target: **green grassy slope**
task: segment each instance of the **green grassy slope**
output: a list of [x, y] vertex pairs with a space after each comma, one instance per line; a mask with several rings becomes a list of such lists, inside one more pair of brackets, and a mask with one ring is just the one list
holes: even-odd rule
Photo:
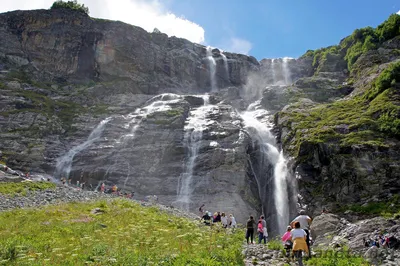
[[[205, 227], [187, 219], [170, 215], [155, 208], [144, 207], [130, 200], [117, 199], [110, 201], [101, 201], [90, 203], [74, 203], [49, 206], [38, 209], [21, 209], [0, 213], [0, 265], [236, 265], [243, 265], [241, 250], [244, 235], [241, 229], [234, 233], [220, 229]], [[98, 215], [90, 212], [95, 208], [100, 208], [102, 212]]]

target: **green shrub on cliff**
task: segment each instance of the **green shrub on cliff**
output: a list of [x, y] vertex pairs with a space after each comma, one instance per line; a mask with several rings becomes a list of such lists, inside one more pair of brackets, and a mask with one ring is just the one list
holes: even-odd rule
[[286, 125], [292, 129], [292, 135], [284, 140], [284, 144], [293, 141], [290, 151], [295, 154], [299, 151], [300, 144], [305, 141], [314, 143], [323, 142], [333, 142], [345, 146], [356, 144], [367, 144], [381, 146], [385, 146], [385, 142], [388, 138], [392, 137], [396, 138], [400, 137], [400, 62], [396, 62], [387, 67], [366, 91], [363, 95], [356, 96], [331, 103], [317, 106], [308, 110], [296, 110], [281, 112], [280, 116], [287, 116]]
[[75, 0], [65, 2], [61, 0], [56, 0], [51, 7], [51, 9], [70, 9], [74, 10], [87, 14], [89, 14], [89, 8], [84, 5], [85, 4], [80, 4]]
[[313, 56], [313, 67], [318, 73], [318, 68], [322, 61], [328, 59], [330, 55], [340, 55], [347, 63], [349, 71], [353, 70], [353, 65], [361, 55], [369, 51], [377, 49], [382, 43], [400, 35], [400, 16], [396, 14], [392, 14], [388, 19], [376, 28], [368, 27], [357, 29], [349, 36], [342, 40], [339, 45], [332, 46], [315, 50], [316, 51], [308, 50], [303, 57]]

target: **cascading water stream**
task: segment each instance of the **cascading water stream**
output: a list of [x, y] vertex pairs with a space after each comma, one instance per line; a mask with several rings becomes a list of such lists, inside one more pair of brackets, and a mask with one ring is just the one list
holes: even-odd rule
[[[127, 148], [128, 145], [134, 145], [134, 139], [137, 131], [140, 127], [141, 123], [151, 114], [158, 112], [162, 112], [170, 110], [172, 108], [168, 105], [174, 103], [178, 100], [182, 98], [180, 95], [169, 93], [165, 93], [154, 97], [147, 101], [145, 106], [141, 108], [137, 108], [134, 112], [126, 116], [125, 118], [131, 120], [124, 125], [125, 128], [131, 128], [129, 133], [121, 136], [116, 142], [118, 145], [118, 149], [116, 149], [116, 153], [112, 159], [114, 162], [108, 169], [105, 174], [106, 177], [109, 173], [111, 168], [113, 170], [118, 163], [118, 160], [123, 160], [126, 158], [121, 158], [120, 151]], [[131, 166], [128, 161], [126, 166], [129, 170], [124, 182], [124, 188], [130, 177], [129, 173], [134, 170], [134, 166]]]
[[275, 61], [277, 60], [273, 59], [271, 60], [271, 64], [272, 80], [272, 85], [275, 85], [277, 82], [276, 78]]
[[220, 51], [220, 53], [222, 57], [224, 65], [225, 74], [226, 76], [226, 80], [229, 81], [230, 77], [229, 73], [229, 69], [227, 59], [228, 58], [224, 55], [223, 51]]
[[[162, 112], [171, 109], [168, 104], [173, 103], [182, 96], [172, 94], [161, 94], [149, 100], [145, 107], [136, 109], [135, 112], [121, 117], [126, 120], [130, 120], [123, 127], [130, 130], [129, 133], [123, 135], [115, 141], [118, 146], [115, 156], [112, 158], [114, 162], [105, 173], [106, 177], [112, 167], [117, 163], [120, 158], [119, 154], [119, 150], [125, 148], [129, 139], [134, 139], [135, 134], [143, 120], [150, 114], [157, 112]], [[57, 160], [55, 173], [54, 176], [59, 178], [64, 177], [69, 178], [72, 167], [73, 160], [76, 155], [86, 149], [92, 144], [100, 138], [106, 126], [114, 117], [108, 117], [100, 122], [91, 133], [86, 141], [72, 148], [64, 155]]]
[[282, 67], [283, 76], [284, 76], [285, 85], [287, 85], [291, 84], [291, 75], [290, 70], [288, 66], [288, 62], [292, 59], [288, 57], [285, 57], [281, 60], [283, 60]]
[[[249, 106], [248, 110], [241, 114], [246, 128], [253, 140], [253, 146], [257, 146], [256, 153], [256, 165], [250, 165], [254, 176], [257, 182], [263, 213], [268, 216], [275, 214], [276, 220], [269, 217], [268, 223], [270, 230], [279, 234], [284, 232], [289, 220], [289, 202], [287, 186], [287, 173], [286, 162], [282, 153], [277, 149], [274, 135], [271, 132], [272, 124], [267, 122], [269, 114], [265, 110], [257, 109], [257, 103]], [[272, 198], [270, 193], [273, 193]]]
[[187, 120], [187, 124], [184, 128], [185, 132], [184, 139], [184, 143], [185, 147], [188, 152], [188, 159], [185, 164], [185, 171], [181, 175], [178, 184], [177, 194], [177, 198], [175, 202], [178, 207], [186, 211], [190, 211], [191, 197], [195, 187], [193, 184], [193, 175], [194, 169], [196, 165], [196, 160], [199, 152], [201, 141], [203, 136], [203, 132], [206, 128], [208, 121], [206, 118], [207, 113], [209, 112], [213, 105], [209, 105], [209, 96], [207, 95], [202, 96], [204, 101], [204, 105], [195, 109], [191, 111], [189, 116]]
[[206, 52], [207, 50], [207, 58], [209, 62], [210, 77], [211, 89], [212, 92], [216, 92], [218, 91], [217, 87], [216, 78], [216, 62], [212, 54], [212, 47], [208, 46]]
[[102, 133], [106, 125], [112, 118], [113, 117], [108, 117], [100, 122], [96, 127], [91, 133], [86, 141], [76, 146], [71, 149], [63, 156], [58, 159], [56, 165], [55, 177], [62, 177], [69, 178], [70, 173], [73, 160], [76, 154], [82, 151], [87, 148], [93, 143], [97, 140], [100, 139]]

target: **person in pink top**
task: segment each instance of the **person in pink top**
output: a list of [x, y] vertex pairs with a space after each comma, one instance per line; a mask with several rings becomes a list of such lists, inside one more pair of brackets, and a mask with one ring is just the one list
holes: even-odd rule
[[259, 220], [258, 225], [258, 230], [257, 230], [259, 235], [259, 239], [258, 243], [261, 244], [261, 240], [264, 239], [263, 229], [262, 220]]
[[292, 240], [290, 239], [292, 238], [291, 233], [292, 228], [291, 226], [287, 226], [287, 230], [283, 236], [282, 235], [282, 239], [281, 237], [284, 247], [284, 248], [286, 251], [286, 256], [288, 257], [290, 256], [290, 252], [292, 248], [293, 244]]
[[284, 243], [289, 240], [291, 240], [291, 235], [290, 233], [292, 229], [290, 225], [289, 227], [288, 225], [287, 230], [283, 236], [282, 235], [282, 239], [281, 237], [283, 243]]

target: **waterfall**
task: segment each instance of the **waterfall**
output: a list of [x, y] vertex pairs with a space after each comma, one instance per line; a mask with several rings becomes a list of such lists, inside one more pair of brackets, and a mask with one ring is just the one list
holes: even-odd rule
[[289, 220], [289, 200], [287, 186], [287, 174], [286, 161], [282, 153], [277, 149], [275, 138], [271, 131], [273, 126], [269, 121], [270, 115], [267, 111], [257, 107], [257, 102], [249, 106], [248, 110], [241, 114], [246, 129], [253, 141], [253, 149], [250, 155], [252, 161], [250, 166], [257, 183], [263, 213], [266, 215], [269, 229], [276, 234], [280, 234], [284, 232]]
[[207, 113], [209, 112], [213, 105], [209, 105], [209, 98], [208, 94], [203, 96], [204, 101], [204, 105], [195, 109], [191, 111], [187, 120], [187, 123], [184, 128], [185, 133], [184, 136], [184, 142], [185, 148], [188, 152], [188, 158], [185, 164], [185, 170], [181, 175], [179, 179], [177, 193], [177, 198], [175, 202], [180, 208], [186, 211], [190, 211], [191, 197], [195, 187], [193, 181], [194, 169], [196, 165], [196, 159], [198, 155], [202, 138], [203, 136], [203, 132], [206, 128], [208, 122], [209, 122], [206, 118]]
[[289, 199], [287, 187], [288, 187], [287, 177], [288, 173], [287, 166], [287, 162], [283, 155], [283, 151], [281, 151], [278, 156], [279, 156], [274, 169], [274, 187], [275, 185], [274, 194], [274, 199], [275, 207], [277, 214], [277, 223], [280, 234], [281, 233], [285, 232], [286, 227], [289, 222]]
[[216, 75], [216, 62], [212, 54], [212, 47], [208, 46], [207, 49], [207, 58], [209, 62], [210, 81], [211, 85], [211, 91], [213, 92], [217, 92], [218, 88], [217, 90]]
[[223, 52], [224, 51], [220, 51], [220, 53], [223, 59], [224, 66], [226, 78], [227, 82], [228, 81], [230, 80], [229, 69], [227, 59]]
[[277, 82], [276, 78], [275, 63], [275, 59], [273, 59], [271, 60], [271, 64], [272, 80], [272, 85], [275, 85]]
[[285, 57], [281, 60], [283, 60], [282, 66], [282, 70], [284, 78], [285, 85], [290, 85], [291, 83], [291, 75], [290, 70], [288, 66], [288, 61], [293, 59], [292, 58], [286, 57]]
[[[145, 103], [144, 107], [138, 108], [132, 113], [124, 117], [126, 120], [130, 120], [123, 127], [127, 129], [131, 128], [130, 129], [129, 133], [122, 135], [116, 142], [118, 145], [113, 155], [109, 160], [114, 162], [108, 168], [105, 174], [105, 177], [109, 175], [115, 167], [119, 160], [126, 160], [123, 156], [120, 151], [125, 149], [130, 146], [135, 144], [134, 140], [136, 135], [137, 130], [141, 127], [142, 122], [146, 120], [148, 116], [154, 113], [167, 111], [171, 109], [170, 104], [176, 103], [178, 101], [182, 98], [180, 95], [169, 93], [165, 93], [156, 96], [150, 99]], [[126, 166], [129, 170], [124, 182], [124, 187], [125, 187], [130, 178], [130, 172], [135, 170], [135, 167], [127, 161]]]
[[93, 143], [100, 138], [103, 131], [106, 125], [106, 124], [113, 118], [109, 117], [100, 122], [91, 133], [86, 141], [74, 147], [68, 151], [65, 155], [61, 157], [57, 160], [56, 165], [55, 177], [64, 177], [69, 178], [70, 173], [73, 160], [76, 154], [82, 151], [87, 148]]

